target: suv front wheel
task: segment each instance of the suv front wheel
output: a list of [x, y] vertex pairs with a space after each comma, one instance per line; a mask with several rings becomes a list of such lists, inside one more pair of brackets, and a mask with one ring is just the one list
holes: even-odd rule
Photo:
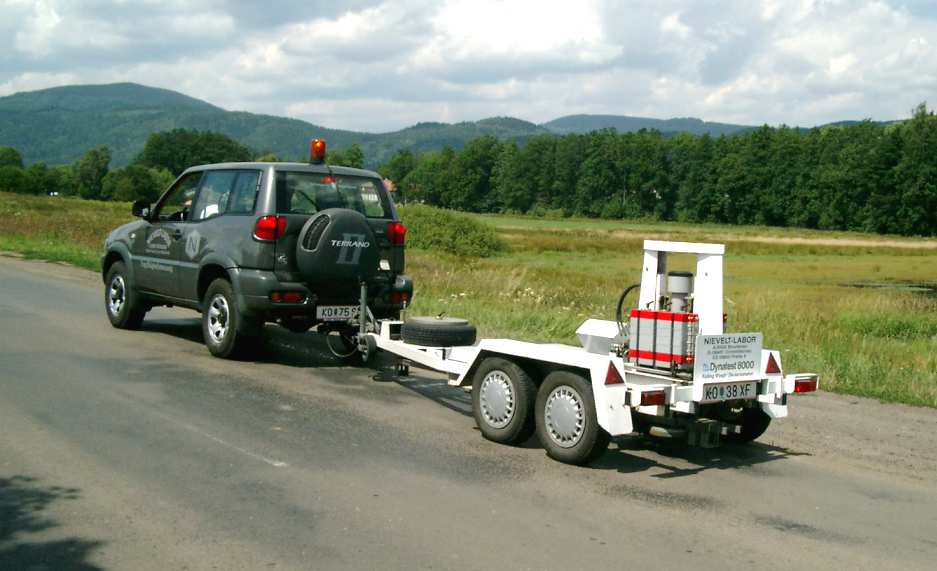
[[205, 343], [211, 355], [222, 358], [245, 357], [258, 351], [263, 343], [262, 334], [262, 323], [246, 319], [239, 311], [231, 282], [224, 279], [217, 279], [210, 284], [205, 295], [202, 316], [202, 328]]
[[105, 282], [105, 306], [108, 318], [113, 326], [120, 329], [138, 329], [142, 324], [146, 311], [140, 307], [140, 303], [128, 276], [126, 268], [123, 262], [115, 262], [109, 269]]

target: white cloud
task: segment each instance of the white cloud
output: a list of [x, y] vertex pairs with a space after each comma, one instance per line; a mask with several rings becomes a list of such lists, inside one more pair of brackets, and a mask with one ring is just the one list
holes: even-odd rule
[[238, 0], [125, 2], [45, 0], [0, 1], [0, 94], [67, 83], [130, 81], [174, 89], [227, 108], [295, 116], [331, 127], [385, 131], [424, 121], [461, 121], [505, 114], [540, 122], [573, 113], [629, 114], [659, 117], [690, 116], [751, 124], [778, 123], [809, 125], [849, 118], [895, 119], [937, 91], [937, 6], [917, 0], [713, 0], [705, 2], [686, 0], [584, 0], [577, 2], [550, 0], [377, 0], [289, 1], [266, 7]]

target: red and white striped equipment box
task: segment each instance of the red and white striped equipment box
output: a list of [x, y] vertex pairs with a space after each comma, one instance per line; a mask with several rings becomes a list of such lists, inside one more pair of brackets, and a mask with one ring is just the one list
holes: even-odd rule
[[632, 309], [629, 330], [629, 360], [637, 365], [658, 368], [688, 370], [692, 368], [695, 350], [695, 339], [698, 332], [698, 315], [691, 313], [680, 313]]

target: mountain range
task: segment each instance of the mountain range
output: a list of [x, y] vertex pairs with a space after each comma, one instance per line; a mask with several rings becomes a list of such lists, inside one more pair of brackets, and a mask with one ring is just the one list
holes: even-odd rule
[[285, 161], [303, 158], [310, 138], [325, 138], [331, 148], [341, 149], [355, 143], [362, 147], [367, 167], [375, 167], [383, 163], [397, 150], [404, 148], [419, 152], [439, 149], [446, 145], [458, 148], [471, 139], [487, 134], [521, 143], [534, 136], [554, 134], [583, 133], [605, 128], [628, 132], [653, 128], [667, 135], [679, 133], [729, 135], [751, 130], [751, 126], [707, 122], [694, 118], [657, 119], [612, 115], [568, 115], [539, 125], [516, 118], [500, 117], [457, 123], [423, 122], [394, 132], [372, 133], [327, 128], [296, 119], [238, 111], [230, 111], [174, 91], [131, 83], [100, 85], [74, 85], [17, 93], [0, 98], [0, 146], [16, 147], [28, 164], [40, 160], [52, 165], [70, 163], [94, 146], [107, 145], [112, 151], [112, 167], [126, 166], [139, 152], [150, 134], [175, 128], [209, 130], [223, 133], [261, 153], [272, 152]]

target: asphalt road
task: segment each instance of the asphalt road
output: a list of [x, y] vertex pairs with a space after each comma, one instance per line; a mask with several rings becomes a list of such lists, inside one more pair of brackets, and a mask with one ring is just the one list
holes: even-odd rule
[[437, 568], [524, 569], [747, 568], [934, 569], [937, 552], [937, 412], [821, 393], [792, 400], [793, 418], [774, 424], [759, 444], [700, 451], [664, 445], [636, 436], [621, 439], [591, 468], [568, 467], [549, 460], [534, 440], [516, 449], [482, 440], [469, 413], [469, 397], [426, 372], [391, 384], [372, 381], [373, 370], [340, 367], [314, 337], [295, 335], [271, 326], [272, 351], [260, 362], [229, 362], [211, 358], [202, 344], [197, 313], [180, 310], [154, 310], [138, 333], [112, 330], [104, 315], [102, 285], [96, 274], [58, 265], [0, 258], [0, 569], [222, 569]]

